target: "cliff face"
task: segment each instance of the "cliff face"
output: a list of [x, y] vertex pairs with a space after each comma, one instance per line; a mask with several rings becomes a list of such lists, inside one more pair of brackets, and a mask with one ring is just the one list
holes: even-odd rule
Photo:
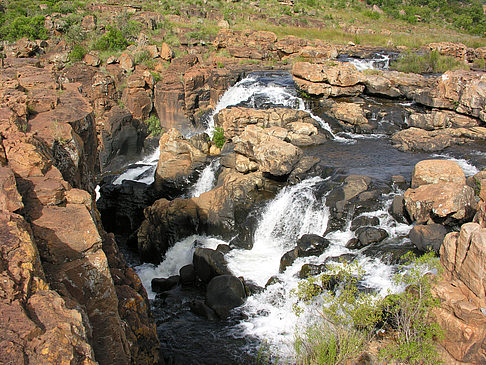
[[5, 320], [0, 322], [0, 363], [58, 364], [152, 364], [158, 361], [158, 342], [145, 291], [134, 271], [127, 266], [112, 236], [104, 232], [91, 196], [97, 161], [97, 142], [93, 111], [89, 101], [79, 91], [80, 85], [73, 83], [58, 84], [56, 74], [47, 67], [38, 67], [37, 61], [11, 59], [2, 71], [0, 94], [0, 129], [1, 133], [0, 158], [0, 236], [2, 240], [0, 271], [3, 279], [0, 284], [0, 312]]

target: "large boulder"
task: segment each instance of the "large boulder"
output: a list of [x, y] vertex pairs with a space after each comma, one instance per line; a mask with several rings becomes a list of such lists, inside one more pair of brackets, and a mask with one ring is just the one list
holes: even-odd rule
[[464, 185], [466, 184], [465, 174], [457, 162], [448, 160], [424, 160], [417, 163], [414, 168], [412, 175], [411, 188], [413, 189], [425, 184], [454, 183]]
[[171, 201], [164, 199], [159, 199], [151, 206], [144, 210], [145, 219], [140, 226], [138, 233], [138, 251], [144, 261], [148, 262], [159, 263], [163, 255], [167, 250], [171, 246], [183, 238], [199, 232], [200, 218], [199, 219], [198, 206], [190, 199], [181, 199], [179, 198]]
[[287, 252], [282, 256], [280, 261], [279, 272], [282, 272], [289, 266], [299, 257], [318, 256], [322, 254], [326, 248], [330, 245], [330, 241], [326, 239], [321, 236], [314, 234], [305, 234], [298, 240], [295, 248]]
[[409, 237], [411, 241], [419, 250], [423, 252], [427, 252], [433, 250], [437, 253], [439, 252], [441, 246], [445, 236], [447, 234], [447, 230], [444, 226], [440, 224], [432, 223], [433, 224], [421, 225], [415, 225], [409, 233]]
[[239, 153], [258, 163], [260, 171], [268, 173], [275, 176], [282, 176], [290, 174], [295, 166], [301, 158], [303, 153], [301, 149], [289, 143], [283, 141], [276, 137], [267, 134], [260, 128], [250, 124], [241, 135], [234, 140], [235, 144], [235, 152]]
[[475, 119], [450, 111], [437, 110], [435, 109], [430, 112], [424, 113], [412, 113], [409, 122], [409, 126], [428, 130], [432, 130], [450, 128], [473, 127], [479, 126], [479, 122]]
[[182, 190], [187, 187], [188, 180], [195, 177], [196, 169], [204, 165], [206, 159], [206, 155], [187, 140], [175, 129], [172, 129], [162, 135], [159, 142], [160, 151], [160, 155], [155, 176], [155, 181], [154, 186], [157, 191], [164, 191], [165, 194], [172, 195], [179, 195]]
[[436, 221], [447, 224], [455, 224], [459, 222], [465, 221], [473, 217], [477, 206], [473, 189], [466, 185], [454, 183], [440, 183], [432, 184], [422, 185], [415, 189], [409, 189], [405, 192], [404, 197], [405, 206], [412, 220], [419, 224]]
[[220, 318], [227, 318], [230, 314], [231, 310], [243, 304], [246, 298], [245, 288], [240, 279], [232, 275], [221, 275], [213, 278], [208, 285], [206, 295], [206, 304], [217, 313]]
[[193, 261], [194, 271], [197, 277], [201, 279], [207, 285], [215, 277], [219, 275], [230, 275], [231, 273], [226, 266], [226, 262], [223, 255], [220, 251], [214, 250], [207, 248], [201, 248], [197, 247], [193, 255]]

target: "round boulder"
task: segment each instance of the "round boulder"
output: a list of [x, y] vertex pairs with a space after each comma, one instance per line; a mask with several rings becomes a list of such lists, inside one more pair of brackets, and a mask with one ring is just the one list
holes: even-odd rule
[[222, 275], [214, 277], [209, 283], [206, 292], [206, 304], [217, 313], [220, 318], [227, 318], [229, 315], [231, 310], [243, 304], [246, 298], [246, 293], [245, 288], [240, 279], [232, 275]]
[[421, 225], [417, 225], [413, 227], [409, 234], [409, 237], [413, 244], [421, 251], [426, 252], [430, 250], [434, 250], [437, 254], [439, 251], [447, 231], [443, 225], [433, 223], [435, 224]]

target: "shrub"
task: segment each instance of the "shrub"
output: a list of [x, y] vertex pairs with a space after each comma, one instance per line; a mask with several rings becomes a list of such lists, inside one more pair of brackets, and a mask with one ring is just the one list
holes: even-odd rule
[[217, 147], [221, 149], [224, 145], [226, 140], [225, 140], [223, 128], [219, 127], [216, 127], [212, 137], [212, 141]]
[[44, 26], [45, 17], [41, 16], [28, 17], [26, 16], [18, 16], [11, 23], [6, 23], [1, 27], [0, 32], [0, 38], [11, 40], [16, 40], [23, 37], [27, 37], [32, 40], [37, 39], [47, 39], [47, 31]]
[[[364, 274], [361, 268], [356, 264], [343, 264], [331, 268], [331, 274], [326, 274], [300, 282], [296, 294], [301, 303], [311, 304], [318, 298], [323, 304], [318, 306], [317, 312], [320, 318], [318, 322], [307, 327], [303, 333], [296, 336], [295, 347], [297, 358], [299, 364], [340, 364], [347, 360], [355, 358], [364, 348], [367, 343], [371, 340], [375, 326], [382, 320], [382, 301], [376, 294], [364, 292], [358, 289], [358, 284]], [[299, 315], [302, 309], [301, 304], [294, 305], [294, 311]], [[338, 287], [331, 290], [324, 290], [330, 288], [332, 281]]]
[[127, 40], [123, 35], [121, 31], [111, 26], [107, 27], [108, 31], [99, 38], [93, 45], [93, 49], [101, 51], [112, 50], [121, 50], [126, 48], [129, 44]]
[[80, 61], [83, 59], [87, 52], [87, 50], [82, 46], [78, 44], [77, 44], [75, 45], [74, 45], [70, 53], [69, 54], [69, 59], [71, 62], [75, 62]]
[[388, 299], [389, 309], [393, 323], [397, 329], [398, 335], [394, 344], [381, 351], [381, 356], [387, 359], [396, 359], [411, 364], [439, 364], [439, 360], [435, 340], [442, 336], [442, 331], [436, 323], [432, 323], [430, 316], [431, 310], [439, 305], [439, 300], [432, 295], [431, 289], [436, 276], [428, 274], [431, 270], [440, 270], [439, 258], [434, 257], [434, 253], [430, 252], [416, 259], [411, 252], [404, 257], [407, 263], [402, 266], [402, 272], [395, 277], [396, 285], [408, 286], [403, 293], [392, 296]]
[[155, 115], [151, 115], [145, 122], [148, 128], [149, 135], [153, 137], [157, 137], [161, 135], [162, 133], [162, 129], [160, 125], [160, 120]]

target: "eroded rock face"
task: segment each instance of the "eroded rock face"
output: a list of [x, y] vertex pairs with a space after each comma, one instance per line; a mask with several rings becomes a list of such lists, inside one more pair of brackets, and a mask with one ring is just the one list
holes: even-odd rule
[[162, 135], [159, 142], [160, 150], [160, 157], [155, 176], [155, 181], [154, 186], [159, 191], [164, 191], [169, 194], [173, 191], [180, 192], [187, 184], [187, 180], [194, 176], [196, 168], [201, 167], [206, 160], [206, 155], [187, 140], [175, 129], [172, 129]]
[[440, 282], [435, 289], [436, 294], [442, 301], [441, 307], [435, 313], [435, 317], [440, 325], [446, 332], [442, 343], [448, 352], [456, 359], [460, 361], [474, 363], [483, 363], [486, 359], [485, 341], [486, 337], [486, 320], [482, 309], [486, 304], [485, 290], [486, 286], [486, 269], [485, 264], [486, 230], [476, 223], [468, 223], [463, 225], [460, 232], [449, 233], [446, 237], [440, 250], [441, 262], [446, 269], [445, 280]]
[[297, 147], [278, 138], [267, 134], [260, 128], [250, 124], [241, 135], [234, 139], [235, 145], [235, 152], [239, 153], [258, 163], [260, 171], [269, 173], [275, 176], [289, 175], [302, 156], [303, 152]]

